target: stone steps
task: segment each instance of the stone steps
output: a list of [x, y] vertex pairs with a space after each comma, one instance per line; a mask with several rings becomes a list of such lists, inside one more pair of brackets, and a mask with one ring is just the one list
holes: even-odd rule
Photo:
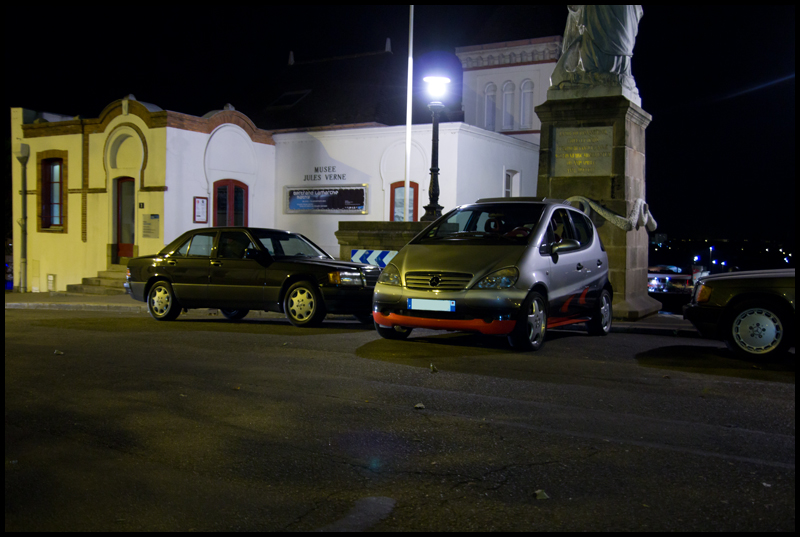
[[67, 293], [73, 293], [95, 295], [111, 295], [126, 294], [123, 285], [126, 280], [126, 273], [127, 259], [123, 258], [120, 264], [113, 264], [109, 266], [107, 270], [99, 271], [96, 277], [91, 277], [83, 278], [81, 284], [71, 284], [67, 285]]

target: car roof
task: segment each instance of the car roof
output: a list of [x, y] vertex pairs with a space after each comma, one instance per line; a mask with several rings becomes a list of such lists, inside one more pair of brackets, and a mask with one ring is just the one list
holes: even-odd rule
[[[558, 204], [570, 205], [563, 199], [541, 197], [515, 197], [511, 198], [507, 197], [501, 197], [499, 198], [483, 198], [478, 200], [473, 204], [487, 203], [495, 203], [499, 202], [506, 203], [535, 203]], [[467, 205], [473, 205], [471, 204], [464, 204]]]
[[244, 230], [255, 231], [263, 231], [272, 233], [276, 233], [297, 234], [291, 231], [278, 229], [243, 226], [218, 226], [214, 227], [207, 227], [188, 230], [181, 235], [188, 233], [218, 231], [240, 231]]
[[795, 269], [791, 268], [789, 269], [775, 269], [721, 273], [703, 276], [698, 280], [701, 281], [740, 280], [743, 279], [772, 279], [783, 278], [795, 280]]

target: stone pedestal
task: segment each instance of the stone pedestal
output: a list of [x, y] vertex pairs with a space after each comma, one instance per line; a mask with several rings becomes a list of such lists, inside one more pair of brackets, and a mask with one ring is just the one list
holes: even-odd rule
[[[645, 199], [645, 130], [653, 117], [623, 96], [610, 96], [572, 99], [550, 99], [535, 109], [542, 123], [537, 196], [565, 199], [574, 196], [583, 196], [596, 201], [616, 214], [627, 217], [633, 209], [636, 198]], [[648, 237], [646, 229], [625, 231], [600, 218], [593, 218], [609, 257], [610, 280], [614, 290], [613, 305], [614, 317], [618, 319], [635, 320], [656, 312], [661, 308], [661, 304], [647, 295]]]
[[340, 246], [339, 259], [349, 261], [351, 257], [351, 250], [391, 250], [398, 251], [428, 225], [431, 222], [394, 222], [372, 221], [341, 221], [335, 234]]

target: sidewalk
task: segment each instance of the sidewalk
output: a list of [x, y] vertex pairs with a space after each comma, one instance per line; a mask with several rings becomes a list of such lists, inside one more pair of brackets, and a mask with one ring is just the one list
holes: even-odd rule
[[[145, 303], [136, 301], [126, 294], [109, 296], [69, 294], [61, 292], [25, 293], [5, 292], [5, 309], [37, 309], [58, 310], [103, 311], [122, 313], [135, 313], [148, 314]], [[699, 337], [698, 333], [691, 323], [678, 314], [659, 313], [637, 321], [614, 321], [611, 332], [653, 335], [664, 335], [684, 337]], [[352, 316], [331, 315], [330, 318], [348, 318]], [[275, 313], [276, 318], [283, 316]]]

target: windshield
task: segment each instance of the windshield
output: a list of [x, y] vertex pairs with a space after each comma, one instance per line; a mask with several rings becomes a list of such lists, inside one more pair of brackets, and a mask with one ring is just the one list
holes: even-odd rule
[[274, 257], [298, 257], [331, 258], [328, 254], [300, 235], [282, 232], [275, 232], [255, 230], [250, 229], [255, 237], [268, 252]]
[[543, 210], [543, 205], [530, 203], [499, 203], [490, 205], [470, 206], [458, 209], [446, 216], [416, 242], [423, 243], [441, 241], [467, 241], [483, 244], [527, 244], [528, 239], [540, 220]]

